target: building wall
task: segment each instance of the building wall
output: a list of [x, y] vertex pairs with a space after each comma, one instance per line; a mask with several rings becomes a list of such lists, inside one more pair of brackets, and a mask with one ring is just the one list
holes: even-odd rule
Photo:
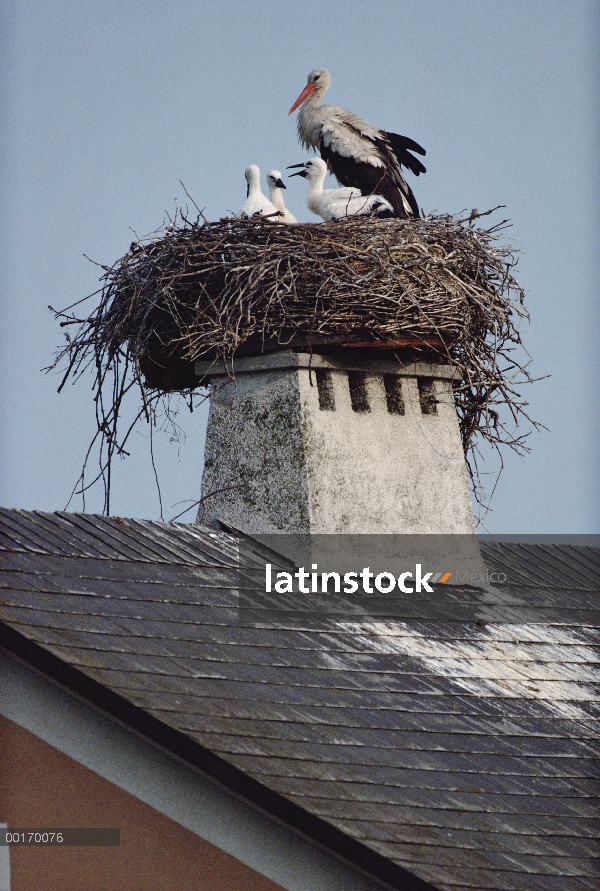
[[8, 719], [0, 716], [0, 815], [9, 828], [32, 827], [121, 828], [120, 847], [14, 847], [10, 849], [11, 891], [83, 891], [172, 891], [272, 891], [282, 891], [278, 885], [87, 768]]
[[[167, 825], [175, 825], [211, 849], [229, 854], [234, 861], [249, 867], [249, 873], [267, 877], [273, 889], [280, 887], [293, 891], [380, 891], [382, 885], [242, 800], [210, 779], [97, 710], [37, 672], [0, 650], [0, 715], [47, 744], [49, 749], [63, 754], [93, 775], [108, 782], [108, 786], [127, 793], [126, 799], [148, 807], [144, 812], [156, 820], [156, 813], [167, 818]], [[176, 885], [168, 885], [162, 877], [158, 886], [139, 883], [133, 887], [120, 884], [107, 871], [98, 887], [84, 881], [77, 886], [77, 891], [130, 891], [152, 891], [155, 887], [165, 891], [194, 891], [198, 888], [209, 888], [213, 891], [245, 891], [253, 886], [236, 881], [225, 885], [192, 885], [188, 879]], [[5, 749], [15, 750], [15, 745], [9, 746], [1, 729], [0, 774], [5, 777]], [[12, 891], [56, 891], [53, 886], [35, 884], [26, 887], [14, 885]], [[27, 800], [16, 775], [8, 785], [19, 800]], [[0, 786], [0, 821], [13, 820], [4, 814], [4, 801], [1, 790]], [[25, 770], [33, 770], [34, 761], [25, 759]], [[64, 784], [60, 770], [55, 778], [59, 788]], [[40, 858], [45, 851], [26, 849]], [[153, 850], [161, 843], [155, 839]]]

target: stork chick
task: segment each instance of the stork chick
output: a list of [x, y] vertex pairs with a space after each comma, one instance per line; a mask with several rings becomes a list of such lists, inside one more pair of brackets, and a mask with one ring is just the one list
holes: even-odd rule
[[424, 155], [426, 151], [412, 139], [376, 127], [345, 108], [329, 105], [319, 105], [319, 101], [329, 88], [331, 81], [327, 69], [315, 69], [309, 74], [307, 84], [290, 110], [289, 115], [302, 105], [298, 116], [297, 125], [300, 142], [304, 147], [318, 150], [340, 183], [345, 186], [359, 188], [364, 195], [379, 193], [390, 202], [397, 215], [403, 218], [420, 216], [418, 205], [412, 192], [401, 171], [401, 165], [409, 169], [417, 176], [427, 170], [413, 152]]
[[313, 158], [299, 165], [290, 166], [303, 168], [290, 176], [304, 176], [309, 182], [309, 189], [307, 197], [307, 204], [310, 210], [326, 221], [331, 221], [357, 215], [374, 215], [382, 217], [395, 216], [393, 206], [381, 195], [371, 195], [365, 196], [356, 188], [349, 187], [336, 189], [323, 189], [323, 185], [327, 172], [327, 164], [320, 158]]
[[287, 189], [282, 180], [281, 172], [277, 170], [271, 170], [267, 176], [267, 183], [269, 187], [270, 197], [271, 202], [279, 212], [278, 221], [287, 224], [296, 224], [297, 220], [286, 207], [284, 201], [281, 189]]
[[245, 169], [245, 176], [247, 183], [247, 196], [246, 200], [239, 210], [238, 216], [243, 219], [250, 219], [255, 216], [264, 216], [275, 222], [279, 219], [278, 210], [274, 205], [262, 192], [260, 186], [260, 171], [257, 165], [252, 164]]

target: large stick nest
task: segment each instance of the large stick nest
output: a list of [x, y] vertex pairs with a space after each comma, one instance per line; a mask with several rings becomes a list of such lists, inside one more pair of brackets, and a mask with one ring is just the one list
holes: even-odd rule
[[489, 229], [474, 228], [477, 211], [463, 219], [441, 216], [407, 220], [357, 217], [340, 222], [289, 226], [262, 220], [189, 221], [184, 218], [150, 237], [133, 243], [128, 253], [104, 272], [99, 304], [88, 318], [79, 318], [68, 311], [59, 312], [63, 325], [80, 325], [59, 357], [69, 359], [65, 379], [93, 363], [101, 450], [100, 473], [104, 477], [114, 451], [121, 452], [132, 427], [120, 441], [116, 428], [123, 396], [135, 382], [142, 390], [142, 413], [150, 420], [155, 402], [165, 391], [191, 389], [198, 384], [193, 372], [194, 359], [224, 359], [230, 367], [232, 357], [291, 347], [321, 351], [332, 344], [365, 343], [389, 349], [407, 344], [431, 361], [452, 362], [460, 373], [454, 388], [465, 454], [472, 458], [478, 435], [496, 447], [507, 444], [518, 451], [526, 450], [525, 436], [514, 432], [521, 418], [529, 420], [516, 387], [531, 379], [527, 371], [528, 357], [520, 348], [519, 322], [524, 318], [523, 292], [513, 275], [515, 256], [499, 239], [503, 223]]

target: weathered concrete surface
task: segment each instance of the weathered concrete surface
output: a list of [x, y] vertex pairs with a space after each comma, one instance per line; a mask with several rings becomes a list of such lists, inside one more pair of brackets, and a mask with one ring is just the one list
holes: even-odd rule
[[[213, 388], [207, 437], [202, 494], [205, 499], [198, 517], [205, 522], [220, 519], [248, 533], [293, 532], [330, 533], [402, 533], [473, 534], [475, 530], [468, 483], [451, 386], [452, 369], [446, 366], [405, 366], [392, 362], [360, 362], [350, 355], [348, 361], [288, 353], [236, 362], [236, 380], [225, 385], [222, 369], [199, 367], [198, 373], [210, 373]], [[382, 373], [400, 378], [404, 414], [390, 412]], [[367, 409], [354, 410], [351, 400], [348, 369], [355, 371], [362, 368]], [[320, 409], [316, 369], [327, 375], [335, 410]], [[436, 413], [424, 413], [418, 379], [431, 379]]]
[[388, 413], [382, 375], [367, 375], [366, 388], [370, 412], [352, 411], [347, 375], [342, 372], [332, 372], [336, 412], [321, 412], [315, 404], [315, 387], [311, 387], [308, 371], [299, 372], [301, 400], [303, 408], [305, 447], [308, 457], [308, 480], [312, 532], [347, 532], [460, 533], [475, 531], [455, 409], [449, 383], [438, 380], [434, 382], [438, 414], [422, 415], [416, 378], [408, 377], [402, 380], [405, 416]]
[[282, 372], [267, 372], [237, 375], [235, 381], [222, 386], [224, 378], [214, 379], [215, 391], [211, 396], [201, 497], [208, 499], [201, 504], [197, 521], [210, 522], [219, 519], [249, 533], [306, 532], [310, 529], [308, 478], [304, 442], [301, 432], [303, 423], [297, 370]]

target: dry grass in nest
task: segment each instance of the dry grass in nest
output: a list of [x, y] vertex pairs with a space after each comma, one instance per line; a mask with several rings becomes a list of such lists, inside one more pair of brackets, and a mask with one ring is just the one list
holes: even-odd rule
[[292, 347], [317, 350], [323, 342], [370, 341], [382, 343], [407, 338], [427, 349], [436, 342], [438, 361], [451, 361], [463, 375], [455, 385], [455, 398], [468, 466], [477, 489], [477, 442], [482, 439], [497, 448], [508, 446], [520, 453], [528, 449], [518, 423], [530, 420], [517, 388], [531, 379], [527, 368], [529, 358], [522, 348], [518, 324], [528, 315], [523, 307], [523, 292], [513, 275], [514, 253], [498, 239], [506, 221], [489, 229], [475, 228], [476, 210], [469, 217], [433, 216], [417, 220], [354, 218], [339, 222], [288, 226], [263, 220], [188, 221], [184, 217], [149, 238], [134, 242], [126, 255], [104, 272], [99, 304], [87, 318], [78, 318], [70, 309], [57, 313], [62, 325], [80, 326], [56, 359], [69, 362], [62, 382], [92, 365], [95, 370], [95, 391], [100, 449], [99, 476], [105, 481], [105, 510], [109, 509], [111, 460], [115, 452], [123, 454], [134, 423], [119, 437], [117, 428], [124, 395], [136, 384], [141, 392], [140, 416], [155, 423], [157, 403], [167, 390], [193, 390], [193, 360], [219, 357], [229, 362], [234, 356]]

